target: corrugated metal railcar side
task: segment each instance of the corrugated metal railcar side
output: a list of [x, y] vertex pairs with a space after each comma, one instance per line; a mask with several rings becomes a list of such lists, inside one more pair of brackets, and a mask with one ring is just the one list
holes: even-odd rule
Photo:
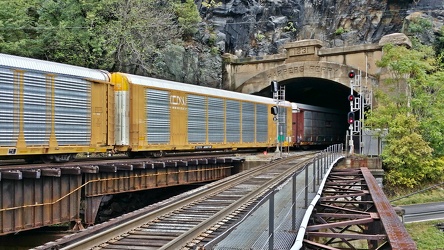
[[109, 76], [107, 72], [40, 60], [0, 54], [0, 116], [3, 120], [0, 124], [0, 158], [24, 158], [31, 160], [38, 158], [45, 160], [66, 161], [76, 154], [82, 152], [105, 152], [110, 149], [108, 142], [113, 140], [112, 135], [107, 129], [113, 124], [112, 114], [108, 112], [108, 102], [113, 103], [112, 89], [109, 82]]
[[330, 145], [343, 142], [345, 137], [345, 127], [343, 126], [344, 114], [337, 110], [297, 103], [297, 109], [293, 108], [293, 128], [295, 140], [294, 146], [307, 149], [311, 146], [322, 145]]
[[[276, 125], [270, 112], [270, 108], [274, 105], [272, 99], [234, 92], [163, 80], [120, 73], [113, 73], [111, 79], [116, 87], [116, 150], [135, 153], [160, 155], [163, 151], [182, 151], [251, 148], [264, 148], [276, 146]], [[286, 120], [291, 120], [291, 107], [290, 103], [286, 103]], [[286, 124], [284, 135], [291, 135], [291, 123]]]

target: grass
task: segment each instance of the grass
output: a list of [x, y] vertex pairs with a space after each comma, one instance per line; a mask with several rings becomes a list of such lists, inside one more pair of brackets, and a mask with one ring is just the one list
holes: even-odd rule
[[441, 231], [435, 226], [439, 223], [444, 223], [444, 220], [433, 220], [435, 221], [430, 221], [404, 224], [412, 239], [416, 242], [418, 250], [444, 250], [444, 232]]
[[[435, 226], [439, 223], [444, 223], [444, 220], [432, 220], [434, 221], [418, 222], [405, 224], [406, 229], [410, 235], [412, 239], [416, 242], [418, 250], [444, 250], [444, 232], [441, 231]], [[397, 200], [390, 203], [397, 206], [434, 202], [444, 202], [444, 185], [440, 185], [425, 191], [419, 190], [411, 194], [404, 194], [394, 197], [387, 197], [391, 200]]]
[[[404, 205], [418, 204], [422, 203], [437, 202], [444, 202], [444, 187], [440, 186], [426, 191], [411, 195], [408, 194], [402, 195], [395, 197], [388, 197], [389, 200], [394, 200], [392, 204], [397, 206]], [[398, 200], [395, 200], [398, 199], [398, 198], [402, 198]]]

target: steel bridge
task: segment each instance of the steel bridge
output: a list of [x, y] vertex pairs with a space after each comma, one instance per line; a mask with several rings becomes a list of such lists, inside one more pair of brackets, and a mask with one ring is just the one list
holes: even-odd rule
[[331, 250], [342, 249], [417, 249], [415, 243], [410, 237], [397, 214], [367, 167], [346, 169], [333, 168], [323, 182], [317, 195], [312, 203], [314, 204], [308, 225], [304, 229], [305, 234], [302, 242], [305, 249], [327, 249]]

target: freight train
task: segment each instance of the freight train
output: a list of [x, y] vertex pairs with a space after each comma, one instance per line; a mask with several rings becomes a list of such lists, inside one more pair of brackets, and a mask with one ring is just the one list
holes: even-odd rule
[[[277, 146], [277, 134], [285, 138], [292, 138], [292, 103], [281, 101], [279, 109], [280, 124], [279, 129], [270, 111], [275, 104], [273, 99], [223, 90], [116, 72], [112, 73], [105, 71], [3, 54], [0, 54], [0, 150], [0, 159], [22, 158], [31, 163], [37, 160], [45, 162], [64, 162], [72, 160], [78, 153], [125, 153], [131, 156], [161, 156], [164, 152], [215, 150], [232, 150], [248, 148], [263, 149]], [[282, 143], [286, 146], [291, 140], [287, 139]]]
[[299, 104], [293, 106], [292, 126], [292, 130], [294, 134], [294, 142], [293, 146], [297, 148], [307, 149], [315, 147], [323, 147], [344, 142], [344, 135], [348, 125], [343, 122], [345, 118], [344, 112], [338, 110], [298, 103]]

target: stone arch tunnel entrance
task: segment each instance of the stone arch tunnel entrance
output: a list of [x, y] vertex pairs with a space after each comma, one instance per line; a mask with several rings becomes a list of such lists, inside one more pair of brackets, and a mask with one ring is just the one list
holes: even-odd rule
[[[298, 130], [298, 126], [303, 126], [305, 131], [308, 126], [325, 126], [330, 128], [336, 128], [340, 132], [336, 132], [343, 140], [344, 143], [349, 125], [347, 121], [347, 113], [350, 112], [350, 103], [347, 98], [351, 92], [350, 88], [338, 82], [328, 79], [312, 77], [298, 77], [283, 80], [279, 82], [279, 86], [285, 86], [285, 99], [293, 103], [297, 103], [300, 108], [306, 110], [308, 107], [299, 104], [305, 104], [329, 109], [327, 110], [322, 110], [324, 114], [329, 113], [328, 117], [321, 114], [313, 114], [307, 116], [306, 114], [296, 115], [305, 119], [318, 119], [317, 122], [306, 121], [296, 125], [297, 121], [293, 121], [293, 131]], [[253, 94], [264, 96], [272, 98], [271, 87], [267, 87]], [[321, 109], [314, 108], [312, 109], [321, 112]], [[307, 132], [300, 132], [300, 134], [307, 135]], [[308, 111], [300, 111], [305, 113]], [[319, 125], [314, 125], [316, 123]]]
[[[315, 39], [301, 40], [285, 44], [278, 54], [243, 58], [239, 58], [235, 55], [229, 54], [223, 54], [222, 84], [224, 89], [245, 93], [271, 97], [270, 85], [271, 81], [276, 81], [281, 85], [285, 85], [285, 99], [291, 102], [332, 109], [340, 112], [340, 116], [336, 122], [342, 125], [341, 136], [345, 136], [348, 127], [353, 136], [360, 132], [361, 124], [355, 120], [364, 119], [361, 106], [368, 108], [374, 104], [372, 93], [379, 85], [379, 80], [390, 77], [387, 72], [377, 66], [377, 62], [381, 60], [383, 53], [383, 46], [387, 43], [411, 47], [411, 43], [406, 35], [399, 33], [384, 36], [378, 43], [356, 45], [332, 48], [323, 48], [322, 42]], [[358, 87], [355, 79], [349, 79], [349, 73], [353, 70], [359, 76]], [[356, 97], [359, 93], [360, 98], [354, 98], [355, 102], [351, 102], [347, 99], [351, 92], [352, 87]], [[333, 124], [327, 122], [325, 128]], [[350, 119], [349, 114], [355, 117]], [[353, 87], [350, 86], [353, 80]]]
[[[286, 100], [291, 102], [300, 103], [317, 106], [343, 111], [345, 115], [350, 109], [350, 105], [346, 98], [350, 93], [350, 88], [340, 83], [330, 80], [320, 78], [308, 77], [300, 77], [298, 78], [287, 79], [279, 82], [279, 84], [285, 86]], [[271, 98], [270, 88], [268, 87], [254, 94], [269, 97]]]

